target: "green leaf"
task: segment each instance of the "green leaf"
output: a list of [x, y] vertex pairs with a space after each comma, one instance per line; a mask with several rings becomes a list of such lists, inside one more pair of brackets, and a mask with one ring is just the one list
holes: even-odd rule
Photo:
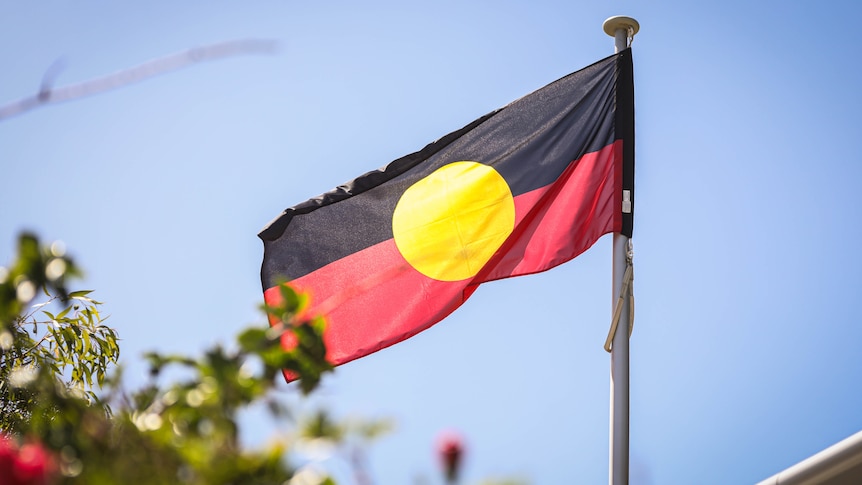
[[57, 320], [61, 320], [71, 311], [72, 307], [70, 306], [60, 312], [54, 319]]
[[267, 333], [267, 329], [255, 328], [249, 328], [241, 333], [238, 337], [238, 341], [242, 349], [247, 352], [252, 352], [258, 349], [264, 348], [268, 342]]
[[74, 336], [71, 329], [67, 327], [60, 328], [60, 332], [63, 338], [63, 342], [65, 345], [69, 353], [74, 352]]
[[90, 352], [92, 348], [91, 344], [90, 333], [90, 332], [85, 329], [82, 329], [81, 334], [83, 338], [84, 344], [83, 351], [86, 352]]
[[298, 294], [288, 283], [282, 283], [280, 286], [280, 291], [282, 298], [282, 309], [291, 313], [295, 313], [299, 307], [300, 301]]

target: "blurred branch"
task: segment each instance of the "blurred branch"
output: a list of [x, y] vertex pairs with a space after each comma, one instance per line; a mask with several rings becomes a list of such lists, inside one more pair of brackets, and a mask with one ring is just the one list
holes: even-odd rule
[[45, 105], [73, 100], [101, 93], [136, 83], [155, 76], [187, 67], [202, 62], [216, 60], [239, 55], [258, 54], [269, 54], [276, 50], [276, 42], [272, 40], [258, 39], [243, 39], [230, 41], [193, 48], [185, 51], [154, 59], [133, 67], [79, 83], [57, 88], [50, 86], [57, 73], [57, 66], [53, 64], [46, 73], [38, 92], [34, 95], [0, 106], [0, 121], [16, 116]]

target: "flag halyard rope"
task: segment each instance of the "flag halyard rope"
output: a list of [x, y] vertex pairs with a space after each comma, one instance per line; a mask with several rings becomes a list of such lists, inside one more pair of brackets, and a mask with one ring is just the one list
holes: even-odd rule
[[629, 303], [629, 324], [628, 335], [630, 338], [633, 331], [634, 321], [633, 271], [632, 253], [631, 239], [627, 243], [629, 245], [626, 258], [626, 267], [618, 299], [615, 305], [610, 328], [604, 347], [607, 353], [611, 353], [613, 346], [613, 340], [617, 330], [621, 316], [623, 305], [627, 298]]

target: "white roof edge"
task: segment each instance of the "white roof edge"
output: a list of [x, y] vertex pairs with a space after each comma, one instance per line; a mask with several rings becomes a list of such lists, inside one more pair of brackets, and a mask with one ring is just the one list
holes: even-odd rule
[[860, 431], [765, 480], [761, 481], [756, 485], [795, 485], [824, 484], [828, 480], [862, 463], [862, 431]]

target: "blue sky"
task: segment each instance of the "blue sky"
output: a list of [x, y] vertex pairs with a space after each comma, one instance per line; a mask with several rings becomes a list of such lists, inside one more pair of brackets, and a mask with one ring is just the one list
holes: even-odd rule
[[[188, 1], [119, 6], [116, 2], [16, 2], [0, 1], [1, 104], [34, 93], [46, 69], [60, 57], [66, 63], [56, 85], [78, 82], [191, 47], [238, 38], [274, 38], [281, 46], [275, 54], [238, 57], [196, 66], [93, 98], [50, 106], [0, 122], [0, 262], [10, 260], [18, 231], [31, 228], [47, 240], [61, 239], [88, 273], [81, 287], [94, 288], [123, 339], [123, 354], [131, 382], [143, 382], [139, 355], [146, 350], [195, 352], [262, 320], [257, 311], [262, 245], [255, 234], [280, 211], [410, 152], [500, 106], [612, 53], [614, 41], [600, 29], [605, 18], [623, 13], [641, 21], [634, 48], [637, 127], [637, 204], [634, 235], [636, 324], [632, 339], [631, 442], [632, 484], [755, 483], [862, 429], [860, 265], [855, 246], [862, 224], [858, 195], [862, 72], [857, 63], [862, 41], [852, 25], [862, 8], [853, 2], [500, 1], [412, 3], [390, 2]], [[339, 416], [391, 417], [397, 429], [370, 448], [370, 474], [378, 484], [440, 483], [432, 445], [441, 429], [460, 429], [468, 443], [465, 483], [496, 476], [522, 477], [534, 484], [601, 483], [607, 481], [609, 358], [602, 348], [610, 319], [610, 235], [582, 256], [544, 274], [485, 284], [464, 306], [438, 325], [406, 342], [341, 367], [303, 409], [325, 406]], [[272, 426], [251, 412], [247, 440], [252, 444], [271, 435]], [[296, 401], [294, 387], [284, 385], [285, 400]]]

